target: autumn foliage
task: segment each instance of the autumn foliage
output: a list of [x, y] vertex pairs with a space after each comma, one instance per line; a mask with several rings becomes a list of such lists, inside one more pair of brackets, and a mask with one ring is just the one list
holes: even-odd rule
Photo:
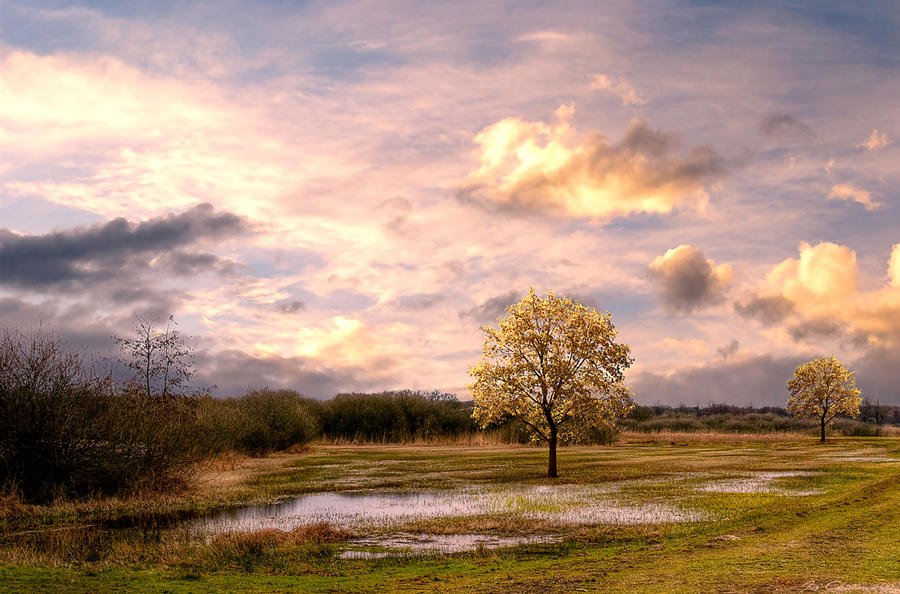
[[829, 357], [821, 357], [797, 367], [794, 376], [787, 384], [790, 395], [786, 405], [789, 412], [799, 417], [816, 417], [820, 422], [820, 440], [825, 442], [825, 429], [827, 424], [840, 414], [854, 417], [858, 416], [861, 399], [860, 390], [856, 388], [854, 378], [855, 372], [851, 372], [833, 355]]
[[485, 338], [482, 360], [469, 371], [475, 380], [470, 386], [475, 403], [474, 418], [483, 427], [514, 416], [529, 429], [534, 440], [549, 443], [548, 477], [557, 477], [556, 450], [557, 442], [573, 440], [591, 427], [609, 426], [633, 407], [631, 395], [624, 383], [624, 372], [632, 363], [629, 345], [614, 342], [617, 334], [609, 313], [601, 313], [564, 297], [556, 297], [551, 291], [544, 297], [538, 297], [532, 288], [520, 302], [509, 307], [504, 317], [498, 321], [499, 328], [483, 327]]

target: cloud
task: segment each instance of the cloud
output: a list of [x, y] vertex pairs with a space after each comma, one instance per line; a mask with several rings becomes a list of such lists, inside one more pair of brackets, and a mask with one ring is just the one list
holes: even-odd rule
[[739, 314], [773, 324], [783, 321], [791, 338], [804, 341], [848, 335], [858, 344], [866, 343], [872, 346], [894, 344], [900, 347], [900, 242], [893, 247], [888, 263], [885, 286], [862, 292], [858, 287], [858, 266], [855, 252], [848, 247], [828, 242], [822, 242], [814, 246], [804, 243], [799, 246], [799, 258], [785, 260], [773, 268], [766, 277], [766, 286], [760, 289], [760, 295], [743, 304], [736, 304], [735, 309]]
[[893, 245], [888, 264], [887, 278], [889, 282], [889, 287], [900, 289], [900, 243]]
[[556, 123], [531, 122], [515, 118], [507, 118], [484, 128], [474, 139], [480, 146], [481, 167], [468, 177], [462, 197], [514, 210], [547, 211], [568, 216], [607, 219], [638, 213], [669, 213], [677, 209], [690, 209], [703, 212], [709, 200], [705, 187], [723, 174], [722, 159], [708, 147], [695, 147], [683, 155], [677, 153], [677, 138], [651, 128], [643, 120], [632, 120], [621, 142], [612, 145], [602, 134], [592, 133], [575, 142], [576, 133], [570, 123], [574, 110], [574, 105], [563, 105], [556, 111]]
[[689, 313], [700, 307], [720, 302], [731, 283], [731, 267], [727, 264], [716, 266], [714, 262], [705, 258], [700, 250], [689, 245], [679, 245], [653, 260], [649, 266], [650, 275], [660, 286], [660, 294], [664, 307], [671, 312]]
[[892, 143], [885, 133], [879, 133], [877, 129], [873, 129], [868, 138], [864, 141], [857, 145], [857, 148], [865, 148], [869, 151], [871, 151], [883, 148]]
[[610, 92], [620, 99], [622, 106], [637, 105], [646, 105], [647, 99], [640, 95], [632, 85], [632, 84], [623, 78], [615, 79], [603, 74], [594, 74], [590, 88], [593, 90], [605, 90]]
[[891, 346], [880, 346], [871, 349], [862, 356], [850, 364], [850, 369], [857, 372], [855, 377], [857, 385], [862, 391], [863, 395], [879, 400], [883, 404], [900, 405], [900, 391], [896, 390], [900, 382], [900, 350]]
[[764, 117], [759, 126], [760, 132], [765, 136], [774, 139], [784, 141], [807, 141], [815, 137], [814, 131], [807, 125], [792, 115], [786, 114], [774, 114]]
[[774, 358], [770, 355], [744, 357], [734, 356], [717, 360], [703, 365], [679, 369], [668, 375], [642, 372], [630, 380], [637, 401], [643, 404], [661, 403], [671, 405], [705, 405], [709, 403], [727, 403], [740, 405], [769, 406], [783, 406], [788, 395], [784, 385], [793, 374], [796, 366], [812, 358], [803, 356]]
[[446, 300], [448, 296], [438, 293], [425, 293], [419, 294], [401, 296], [394, 300], [393, 305], [399, 309], [410, 311], [422, 311], [427, 310]]
[[735, 312], [741, 316], [748, 319], [753, 318], [759, 321], [765, 326], [771, 326], [784, 320], [793, 310], [793, 303], [788, 299], [780, 295], [771, 296], [765, 297], [755, 295], [743, 303], [739, 302], [734, 303]]
[[716, 351], [721, 355], [723, 359], [727, 359], [732, 356], [736, 354], [739, 348], [739, 341], [733, 339], [726, 345], [717, 348]]
[[264, 387], [293, 389], [309, 397], [321, 399], [329, 398], [340, 392], [353, 391], [374, 391], [396, 387], [396, 378], [373, 367], [330, 365], [319, 359], [300, 356], [283, 356], [275, 355], [255, 356], [236, 349], [228, 349], [223, 351], [198, 353], [196, 359], [198, 371], [194, 379], [196, 385], [216, 385], [214, 393], [217, 397], [229, 397], [238, 396], [252, 390]]
[[482, 302], [470, 309], [459, 313], [461, 318], [470, 318], [479, 322], [496, 322], [498, 318], [504, 313], [509, 306], [519, 301], [522, 297], [522, 293], [515, 290], [510, 291], [490, 298]]
[[0, 284], [22, 288], [45, 289], [61, 283], [93, 283], [132, 275], [136, 266], [165, 265], [168, 272], [178, 275], [195, 274], [198, 270], [215, 269], [221, 264], [218, 258], [209, 254], [187, 254], [177, 249], [203, 239], [217, 239], [238, 234], [248, 229], [246, 220], [226, 212], [215, 212], [211, 205], [203, 204], [177, 215], [171, 214], [134, 224], [120, 218], [98, 225], [39, 235], [20, 235], [0, 229]]
[[862, 204], [866, 210], [875, 210], [883, 205], [877, 202], [873, 202], [871, 198], [871, 193], [865, 190], [853, 186], [845, 183], [833, 185], [828, 196], [829, 199], [836, 199], [855, 202]]
[[827, 338], [843, 335], [846, 327], [841, 322], [825, 318], [816, 318], [818, 319], [806, 320], [788, 328], [789, 335], [796, 341], [800, 342], [808, 339]]
[[537, 42], [547, 44], [570, 43], [576, 38], [572, 35], [555, 31], [536, 31], [523, 35], [516, 39], [517, 42]]
[[305, 310], [306, 308], [305, 304], [301, 301], [295, 300], [284, 300], [273, 304], [274, 309], [279, 313], [288, 314], [294, 314]]

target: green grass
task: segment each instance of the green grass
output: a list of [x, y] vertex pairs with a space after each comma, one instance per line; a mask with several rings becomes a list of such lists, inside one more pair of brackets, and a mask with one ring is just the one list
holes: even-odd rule
[[[301, 454], [281, 454], [264, 461], [246, 460], [239, 467], [207, 476], [202, 488], [178, 497], [107, 501], [13, 510], [0, 521], [0, 591], [237, 591], [260, 592], [407, 591], [514, 592], [575, 591], [792, 591], [841, 585], [860, 591], [876, 587], [900, 589], [900, 442], [891, 438], [840, 438], [821, 445], [812, 440], [766, 441], [714, 440], [686, 439], [560, 450], [560, 479], [546, 479], [546, 449], [517, 447], [464, 448], [380, 446], [316, 446]], [[54, 529], [112, 519], [144, 508], [148, 517], [220, 508], [240, 501], [258, 501], [318, 491], [454, 489], [477, 485], [490, 490], [506, 484], [528, 485], [563, 484], [616, 488], [615, 498], [631, 503], [665, 503], [707, 513], [715, 521], [631, 526], [549, 524], [506, 517], [503, 511], [474, 517], [426, 518], [397, 527], [370, 529], [372, 533], [402, 530], [442, 533], [494, 532], [507, 534], [554, 533], [561, 542], [455, 554], [361, 560], [339, 559], [336, 554], [347, 546], [344, 536], [265, 534], [206, 543], [178, 530], [75, 528], [37, 535], [11, 536], [27, 528]], [[701, 491], [698, 486], [755, 472], [807, 471], [814, 474], [774, 479], [769, 485], [789, 491], [816, 489], [822, 492], [809, 496]], [[541, 502], [523, 501], [510, 506], [519, 510], [542, 510]], [[854, 458], [891, 458], [895, 463], [847, 460]]]

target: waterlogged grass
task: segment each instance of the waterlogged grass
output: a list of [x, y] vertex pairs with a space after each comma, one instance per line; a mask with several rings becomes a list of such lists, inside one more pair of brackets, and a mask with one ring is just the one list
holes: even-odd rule
[[[206, 473], [197, 490], [166, 499], [148, 497], [33, 508], [6, 501], [0, 524], [0, 591], [376, 591], [679, 591], [800, 591], [804, 590], [900, 591], [900, 439], [834, 439], [822, 446], [810, 440], [721, 440], [669, 435], [661, 442], [643, 436], [640, 441], [599, 448], [566, 448], [560, 451], [560, 479], [545, 479], [546, 451], [538, 448], [492, 447], [487, 448], [319, 446], [298, 454], [281, 454], [265, 460], [241, 460]], [[252, 504], [316, 493], [337, 493], [353, 497], [439, 493], [448, 500], [449, 513], [405, 514], [385, 522], [288, 524], [198, 537], [193, 523], [154, 525], [151, 519], [205, 514], [237, 503]], [[622, 518], [633, 513], [640, 521], [616, 521], [612, 509]], [[132, 521], [141, 509], [145, 523]], [[131, 528], [109, 529], [117, 521]]]

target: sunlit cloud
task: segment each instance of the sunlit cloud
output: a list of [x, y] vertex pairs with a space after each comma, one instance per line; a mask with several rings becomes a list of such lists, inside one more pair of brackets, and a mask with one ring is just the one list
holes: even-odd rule
[[887, 284], [872, 290], [859, 290], [859, 268], [855, 251], [848, 247], [828, 242], [823, 242], [815, 245], [800, 244], [799, 258], [787, 259], [779, 264], [768, 274], [765, 287], [760, 289], [757, 297], [738, 307], [739, 313], [743, 310], [749, 318], [757, 316], [770, 323], [783, 323], [795, 341], [848, 334], [876, 345], [888, 341], [895, 345], [900, 338], [900, 244], [893, 246], [887, 268]]
[[647, 104], [647, 99], [640, 95], [630, 82], [622, 78], [618, 79], [602, 74], [594, 74], [590, 88], [593, 90], [605, 90], [615, 95], [620, 99], [622, 106], [628, 106], [635, 105], [639, 106]]
[[870, 192], [846, 183], [833, 185], [828, 195], [829, 199], [843, 200], [862, 204], [866, 210], [875, 210], [882, 206], [881, 203], [873, 201]]
[[536, 31], [520, 36], [516, 41], [525, 42], [558, 43], [565, 43], [573, 40], [574, 36], [569, 34], [556, 31], [544, 30], [546, 31]]
[[677, 209], [704, 211], [709, 200], [706, 186], [722, 174], [723, 166], [720, 158], [708, 147], [695, 147], [682, 156], [677, 153], [677, 138], [649, 127], [643, 120], [632, 120], [621, 142], [612, 145], [601, 133], [593, 133], [579, 138], [571, 123], [575, 105], [569, 104], [557, 109], [554, 123], [524, 121], [518, 118], [507, 118], [485, 128], [474, 138], [480, 146], [481, 167], [469, 176], [466, 186], [469, 195], [485, 198], [497, 205], [514, 209], [544, 210], [569, 216], [605, 219], [637, 213], [669, 213]]
[[864, 141], [857, 145], [857, 148], [864, 148], [868, 151], [871, 151], [883, 148], [892, 143], [885, 133], [879, 133], [877, 129], [873, 129], [870, 135]]

